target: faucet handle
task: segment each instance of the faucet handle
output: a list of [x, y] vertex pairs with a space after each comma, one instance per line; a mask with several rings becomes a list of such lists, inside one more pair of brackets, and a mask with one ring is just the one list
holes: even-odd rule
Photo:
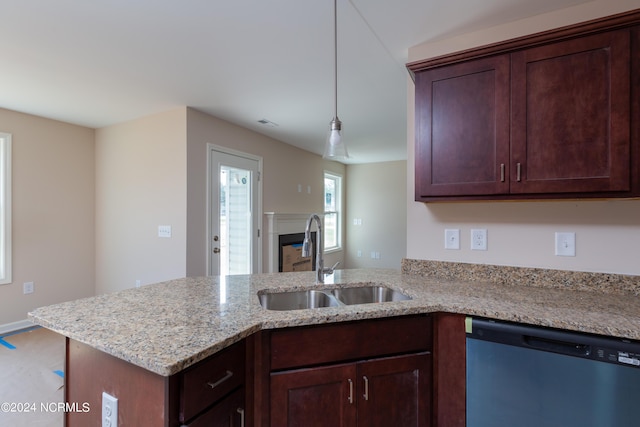
[[329, 275], [329, 274], [333, 274], [336, 268], [340, 263], [340, 261], [338, 261], [330, 268], [326, 268], [322, 271], [326, 274]]

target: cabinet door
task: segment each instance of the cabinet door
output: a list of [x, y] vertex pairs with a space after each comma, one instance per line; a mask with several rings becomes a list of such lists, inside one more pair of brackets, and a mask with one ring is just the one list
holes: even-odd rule
[[420, 354], [394, 357], [358, 363], [358, 427], [387, 427], [391, 426], [414, 427], [425, 427], [430, 425], [431, 415], [431, 356], [428, 352]]
[[271, 426], [276, 427], [351, 427], [355, 426], [356, 420], [355, 382], [356, 376], [356, 364], [351, 364], [326, 367], [303, 369], [271, 374], [270, 396], [271, 402]]
[[509, 190], [508, 174], [509, 158], [509, 55], [503, 55], [442, 67], [417, 73], [415, 77], [416, 114], [415, 197], [417, 201], [427, 200], [431, 196], [450, 196], [506, 194]]
[[512, 53], [512, 136], [511, 193], [566, 193], [630, 191], [630, 34], [627, 29], [565, 41]]

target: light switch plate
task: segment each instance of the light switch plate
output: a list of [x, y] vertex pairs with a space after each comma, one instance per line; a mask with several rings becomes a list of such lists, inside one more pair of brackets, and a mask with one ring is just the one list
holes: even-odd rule
[[170, 238], [172, 233], [171, 230], [171, 226], [169, 225], [159, 225], [158, 228], [158, 237]]
[[445, 240], [444, 245], [445, 249], [456, 250], [460, 249], [460, 229], [445, 229]]
[[575, 240], [576, 236], [575, 232], [555, 232], [555, 256], [576, 256], [576, 244]]

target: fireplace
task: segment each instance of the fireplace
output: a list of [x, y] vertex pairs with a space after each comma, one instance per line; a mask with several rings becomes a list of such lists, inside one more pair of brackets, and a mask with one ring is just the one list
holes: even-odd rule
[[[290, 254], [300, 249], [304, 238], [304, 231], [310, 214], [295, 214], [268, 212], [265, 215], [265, 224], [267, 243], [267, 262], [265, 268], [266, 272], [273, 273], [283, 271], [283, 248]], [[311, 259], [311, 269], [315, 271], [315, 258], [316, 232], [312, 230], [312, 239], [313, 247]]]
[[312, 249], [311, 256], [306, 258], [301, 258], [301, 251], [304, 239], [304, 232], [298, 233], [284, 234], [278, 235], [278, 246], [279, 250], [278, 257], [278, 272], [305, 271], [310, 271], [315, 270], [316, 248], [316, 231], [311, 232]]

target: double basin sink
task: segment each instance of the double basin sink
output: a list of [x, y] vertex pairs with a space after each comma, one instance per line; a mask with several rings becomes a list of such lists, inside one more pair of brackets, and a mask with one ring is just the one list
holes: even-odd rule
[[359, 304], [379, 303], [396, 301], [409, 300], [412, 298], [400, 292], [381, 285], [371, 284], [373, 285], [358, 285], [329, 289], [315, 289], [269, 293], [260, 293], [258, 294], [262, 307], [269, 310], [279, 310], [281, 311], [303, 309], [327, 307], [338, 307]]

